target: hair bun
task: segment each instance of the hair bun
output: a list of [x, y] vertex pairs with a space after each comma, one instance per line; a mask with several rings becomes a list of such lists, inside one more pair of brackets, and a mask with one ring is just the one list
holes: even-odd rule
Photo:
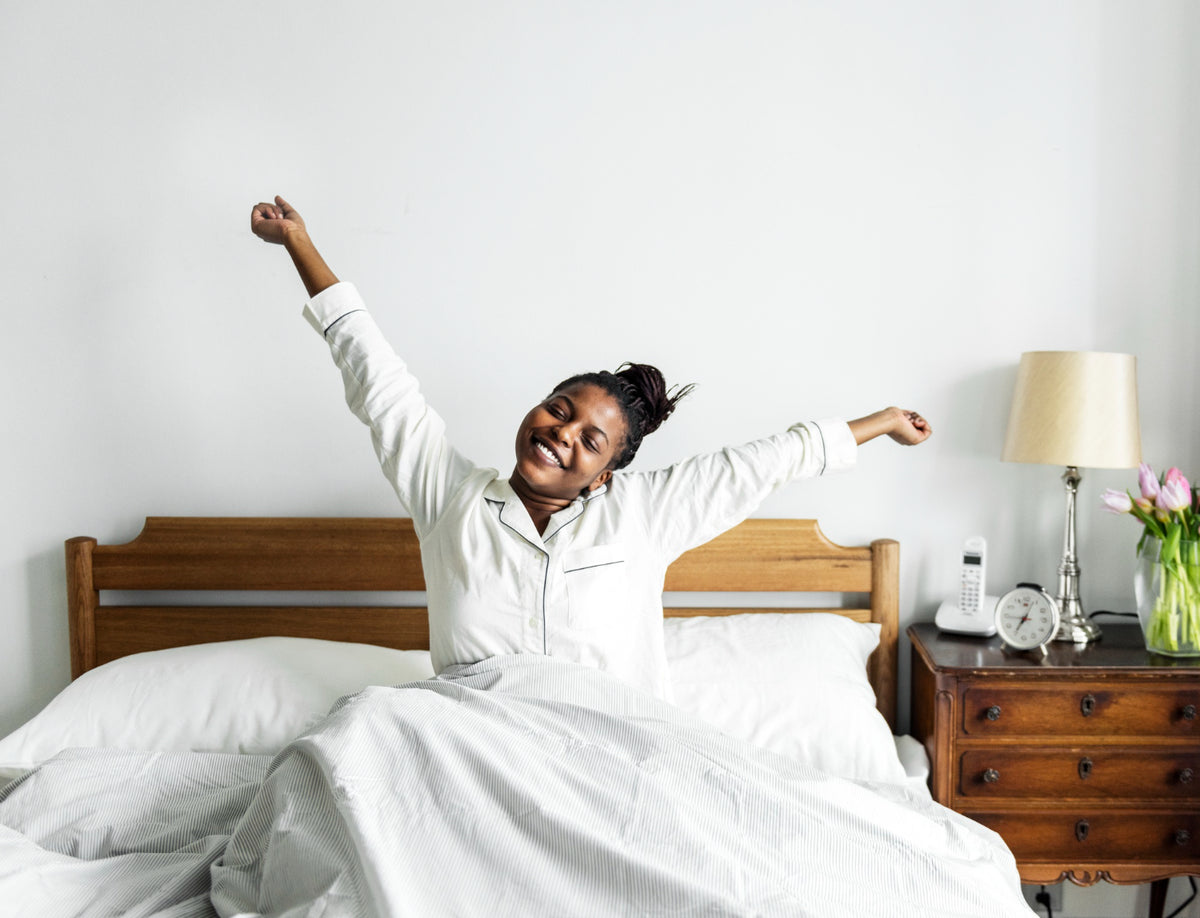
[[692, 390], [694, 384], [668, 389], [663, 374], [655, 366], [631, 362], [626, 362], [619, 367], [615, 375], [630, 385], [641, 402], [644, 413], [641, 435], [644, 436], [657, 430], [675, 409], [677, 402]]

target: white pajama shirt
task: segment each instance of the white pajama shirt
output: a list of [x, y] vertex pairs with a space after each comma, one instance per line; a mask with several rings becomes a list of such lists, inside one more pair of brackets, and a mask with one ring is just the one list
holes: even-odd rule
[[667, 565], [679, 555], [742, 521], [781, 483], [854, 465], [857, 447], [847, 424], [837, 420], [797, 424], [783, 433], [683, 461], [668, 468], [649, 472], [616, 471], [608, 484], [553, 515], [541, 536], [508, 480], [495, 469], [477, 467], [447, 443], [443, 419], [428, 406], [408, 368], [387, 343], [352, 284], [343, 282], [324, 290], [304, 307], [305, 318], [324, 336], [343, 377], [348, 406], [369, 427], [381, 467], [413, 521], [420, 543], [427, 593], [432, 664], [436, 672], [501, 654], [528, 653], [553, 655], [609, 671], [626, 682], [660, 697], [670, 698], [662, 625], [662, 588]]

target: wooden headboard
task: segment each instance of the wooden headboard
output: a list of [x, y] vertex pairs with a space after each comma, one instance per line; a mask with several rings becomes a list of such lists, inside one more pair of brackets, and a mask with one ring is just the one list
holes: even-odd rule
[[[127, 654], [214, 641], [278, 635], [371, 643], [401, 649], [428, 649], [429, 633], [425, 606], [319, 604], [273, 605], [179, 605], [156, 601], [134, 605], [101, 604], [101, 591], [421, 592], [424, 588], [418, 542], [408, 518], [213, 518], [151, 517], [133, 542], [103, 546], [91, 537], [77, 537], [66, 542], [72, 677]], [[760, 611], [830, 612], [882, 626], [881, 641], [868, 666], [879, 710], [894, 728], [898, 636], [898, 542], [879, 539], [864, 547], [841, 547], [827, 540], [814, 520], [750, 520], [678, 558], [668, 570], [664, 589], [671, 593], [846, 593], [852, 607], [783, 609], [732, 605], [720, 608], [674, 607], [664, 610], [667, 616], [718, 615]]]

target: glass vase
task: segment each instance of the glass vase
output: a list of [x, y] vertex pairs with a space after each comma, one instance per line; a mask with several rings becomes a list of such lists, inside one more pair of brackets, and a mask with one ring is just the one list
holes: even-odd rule
[[1147, 649], [1155, 653], [1180, 657], [1200, 656], [1200, 541], [1165, 541], [1147, 537], [1139, 554], [1135, 576], [1135, 595], [1138, 615]]

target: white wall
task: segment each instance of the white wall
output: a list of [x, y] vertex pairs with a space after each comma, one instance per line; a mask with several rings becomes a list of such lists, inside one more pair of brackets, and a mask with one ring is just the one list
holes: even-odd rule
[[[872, 443], [855, 474], [792, 487], [763, 506], [760, 516], [818, 516], [833, 540], [850, 544], [886, 534], [902, 541], [904, 622], [928, 619], [953, 582], [955, 555], [965, 534], [988, 536], [993, 592], [1021, 578], [1053, 583], [1062, 535], [1059, 470], [998, 461], [1016, 360], [1029, 349], [1129, 350], [1139, 356], [1145, 458], [1200, 477], [1196, 351], [1200, 292], [1200, 7], [1186, 0], [747, 2], [434, 2], [9, 3], [0, 14], [0, 188], [6, 327], [0, 480], [0, 733], [27, 718], [69, 679], [61, 541], [79, 533], [110, 541], [132, 538], [146, 514], [398, 514], [320, 342], [298, 316], [302, 293], [284, 254], [249, 235], [249, 206], [280, 191], [300, 207], [335, 270], [357, 282], [469, 455], [508, 470], [514, 424], [554, 381], [575, 370], [648, 360], [698, 390], [638, 457], [642, 468], [779, 429], [797, 418], [860, 414], [893, 402], [921, 409], [936, 427], [934, 440], [916, 451]], [[1129, 607], [1135, 527], [1094, 510], [1101, 489], [1133, 484], [1132, 472], [1086, 472], [1079, 528], [1087, 606]]]

